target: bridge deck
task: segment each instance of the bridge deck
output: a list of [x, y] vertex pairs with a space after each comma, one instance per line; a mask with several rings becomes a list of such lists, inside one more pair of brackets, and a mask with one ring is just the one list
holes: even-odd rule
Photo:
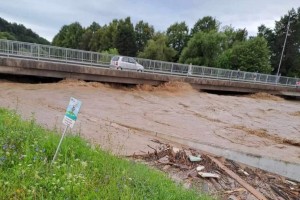
[[259, 82], [247, 82], [234, 79], [228, 80], [216, 79], [204, 76], [178, 75], [162, 74], [147, 72], [123, 71], [107, 69], [107, 66], [99, 67], [84, 65], [65, 63], [61, 63], [50, 61], [42, 61], [20, 58], [0, 57], [0, 73], [4, 74], [37, 76], [42, 77], [65, 78], [71, 78], [92, 81], [132, 84], [143, 84], [158, 85], [158, 84], [170, 81], [182, 81], [191, 84], [194, 88], [199, 89], [222, 91], [228, 91], [252, 93], [259, 92], [266, 92], [272, 94], [291, 96], [300, 96], [300, 87], [289, 87], [282, 85], [277, 85]]

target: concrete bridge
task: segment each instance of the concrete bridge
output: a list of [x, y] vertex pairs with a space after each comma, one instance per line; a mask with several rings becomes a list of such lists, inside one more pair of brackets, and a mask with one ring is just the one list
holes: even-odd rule
[[162, 74], [151, 72], [122, 71], [109, 69], [107, 65], [100, 66], [92, 66], [88, 64], [62, 63], [49, 60], [35, 60], [26, 58], [12, 57], [0, 57], [0, 73], [3, 74], [18, 75], [43, 77], [62, 78], [71, 78], [91, 81], [95, 81], [113, 83], [136, 84], [145, 84], [156, 85], [170, 81], [179, 81], [186, 82], [192, 85], [194, 88], [203, 90], [226, 91], [250, 93], [265, 92], [272, 94], [287, 96], [300, 96], [300, 88], [287, 86], [278, 84], [267, 84], [259, 82], [247, 82], [236, 79], [227, 80], [225, 79], [218, 79], [207, 77], [197, 77], [185, 75], [180, 75]]

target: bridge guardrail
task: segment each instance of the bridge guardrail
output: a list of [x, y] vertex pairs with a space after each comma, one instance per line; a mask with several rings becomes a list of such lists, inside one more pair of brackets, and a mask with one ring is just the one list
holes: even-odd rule
[[[151, 72], [156, 73], [168, 74], [173, 75], [209, 78], [256, 83], [277, 85], [289, 87], [297, 87], [296, 83], [300, 82], [299, 78], [288, 77], [257, 73], [226, 69], [192, 65], [168, 62], [139, 58], [135, 58], [137, 62], [144, 66], [146, 72], [151, 73]], [[82, 64], [100, 67], [109, 67], [110, 61], [114, 55], [80, 50], [39, 44], [15, 41], [0, 39], [0, 54], [4, 54], [6, 56], [24, 57], [32, 59], [51, 61]]]

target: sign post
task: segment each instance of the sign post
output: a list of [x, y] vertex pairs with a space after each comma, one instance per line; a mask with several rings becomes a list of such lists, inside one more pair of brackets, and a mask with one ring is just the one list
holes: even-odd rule
[[66, 125], [64, 130], [57, 148], [54, 156], [52, 160], [51, 165], [53, 164], [56, 158], [58, 153], [63, 139], [68, 128], [73, 128], [74, 125], [76, 120], [77, 120], [78, 113], [80, 109], [82, 102], [78, 100], [72, 97], [71, 96], [69, 104], [66, 111], [63, 121], [64, 122], [62, 123]]

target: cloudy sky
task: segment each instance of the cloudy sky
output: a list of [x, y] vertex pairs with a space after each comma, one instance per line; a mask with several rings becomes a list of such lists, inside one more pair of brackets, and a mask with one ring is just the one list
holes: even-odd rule
[[164, 31], [172, 24], [178, 22], [185, 21], [190, 29], [198, 19], [208, 15], [214, 17], [221, 22], [221, 26], [230, 25], [236, 28], [246, 28], [250, 35], [256, 35], [258, 25], [264, 24], [268, 27], [273, 28], [275, 24], [275, 19], [277, 21], [291, 9], [300, 7], [300, 0], [83, 0], [1, 0], [0, 12], [0, 16], [10, 22], [14, 22], [23, 24], [51, 42], [62, 26], [77, 21], [84, 27], [88, 26], [94, 21], [102, 25], [109, 23], [113, 19], [118, 19], [130, 16], [133, 23], [143, 20], [154, 26], [155, 30]]

